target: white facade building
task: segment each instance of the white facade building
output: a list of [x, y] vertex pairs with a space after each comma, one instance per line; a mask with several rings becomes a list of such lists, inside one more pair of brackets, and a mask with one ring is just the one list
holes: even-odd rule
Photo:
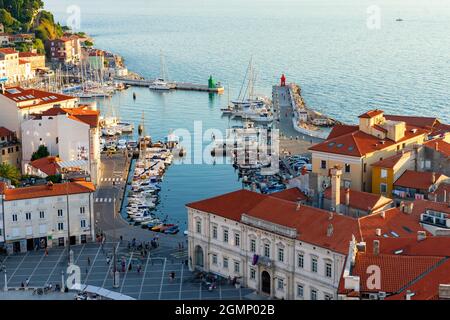
[[0, 188], [1, 194], [0, 205], [2, 212], [1, 239], [9, 253], [31, 251], [37, 246], [41, 247], [63, 246], [69, 244], [76, 244], [88, 242], [95, 238], [94, 205], [94, 198], [95, 186], [89, 182], [70, 182], [61, 184], [35, 186], [24, 188], [13, 189], [6, 187], [3, 182]]
[[0, 102], [1, 110], [0, 125], [5, 127], [12, 131], [16, 132], [20, 141], [21, 139], [21, 123], [29, 118], [31, 114], [37, 114], [54, 107], [69, 108], [74, 108], [78, 100], [74, 97], [32, 89], [25, 89], [18, 87], [3, 88], [0, 93]]
[[293, 202], [243, 190], [195, 203], [188, 204], [189, 255], [190, 268], [212, 272], [227, 278], [237, 278], [242, 285], [254, 289], [260, 294], [281, 299], [295, 299], [316, 300], [337, 299], [337, 291], [352, 233], [357, 233], [357, 220], [342, 216], [334, 216], [326, 211], [299, 205]]
[[97, 183], [97, 173], [100, 160], [100, 146], [99, 139], [100, 131], [98, 125], [99, 112], [96, 110], [90, 110], [82, 107], [69, 109], [63, 108], [56, 108], [50, 109], [23, 122], [22, 125], [22, 162], [24, 172], [26, 172], [26, 168], [31, 159], [33, 153], [37, 150], [40, 145], [46, 145], [51, 156], [57, 156], [63, 161], [85, 161], [93, 182]]

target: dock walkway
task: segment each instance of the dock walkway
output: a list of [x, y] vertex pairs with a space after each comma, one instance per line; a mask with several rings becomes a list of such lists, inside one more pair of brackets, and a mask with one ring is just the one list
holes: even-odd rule
[[[196, 91], [214, 93], [224, 93], [224, 86], [219, 86], [211, 88], [207, 85], [197, 84], [186, 82], [167, 82], [171, 89], [177, 90], [192, 91]], [[125, 85], [135, 86], [148, 87], [153, 84], [155, 80], [143, 79], [139, 80], [135, 79], [119, 78], [115, 78], [115, 80], [124, 84]]]

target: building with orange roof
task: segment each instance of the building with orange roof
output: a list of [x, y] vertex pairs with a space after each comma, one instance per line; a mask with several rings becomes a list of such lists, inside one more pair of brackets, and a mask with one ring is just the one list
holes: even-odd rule
[[74, 244], [85, 243], [94, 239], [95, 233], [94, 211], [93, 207], [95, 187], [91, 182], [78, 181], [58, 184], [54, 184], [50, 182], [46, 185], [39, 185], [22, 188], [12, 188], [3, 183], [0, 189], [1, 194], [0, 201], [0, 206], [3, 210], [2, 229], [1, 235], [3, 239], [5, 248], [9, 254], [17, 252], [25, 252], [40, 247], [64, 246], [69, 243]]
[[37, 160], [31, 161], [27, 164], [24, 171], [27, 175], [40, 177], [41, 178], [47, 178], [48, 176], [52, 176], [57, 175], [61, 173], [61, 168], [59, 164], [62, 160], [58, 157], [54, 156], [48, 156]]
[[91, 181], [97, 183], [97, 173], [100, 160], [100, 148], [99, 139], [100, 135], [99, 122], [99, 111], [84, 106], [73, 108], [51, 108], [39, 114], [33, 115], [27, 120], [22, 123], [22, 167], [25, 173], [29, 165], [33, 153], [42, 145], [46, 146], [51, 156], [58, 157], [65, 162], [77, 161], [79, 164], [84, 163], [79, 170], [86, 171], [91, 177]]
[[359, 125], [340, 127], [332, 130], [328, 139], [309, 148], [312, 154], [312, 172], [326, 182], [330, 169], [336, 166], [343, 168], [342, 181], [342, 186], [354, 190], [372, 192], [372, 164], [392, 156], [404, 149], [423, 144], [431, 129], [415, 126], [416, 122], [398, 121], [385, 116], [383, 110], [371, 110], [359, 116]]
[[3, 87], [0, 93], [0, 111], [2, 116], [0, 118], [0, 126], [4, 126], [17, 133], [18, 139], [21, 140], [21, 125], [23, 121], [28, 119], [33, 114], [42, 112], [53, 107], [72, 108], [77, 105], [77, 98], [65, 95], [33, 89], [25, 89], [21, 87]]
[[430, 140], [425, 143], [419, 152], [419, 169], [423, 171], [432, 171], [446, 175], [450, 177], [450, 134], [448, 140], [443, 137]]
[[45, 54], [40, 54], [32, 52], [19, 52], [19, 58], [24, 61], [30, 63], [31, 68], [34, 72], [38, 69], [45, 69], [46, 67], [46, 61]]
[[5, 79], [4, 83], [9, 85], [14, 84], [19, 84], [24, 81], [30, 80], [34, 78], [35, 74], [33, 71], [29, 62], [20, 58], [20, 54], [15, 49], [11, 48], [0, 48], [0, 78]]
[[366, 237], [374, 237], [398, 239], [409, 238], [419, 232], [426, 232], [415, 215], [392, 208], [359, 219], [304, 205], [294, 199], [286, 200], [283, 195], [265, 195], [245, 190], [240, 190], [212, 198], [187, 204], [188, 216], [188, 240], [189, 266], [191, 270], [198, 269], [228, 277], [241, 279], [241, 284], [269, 297], [289, 299], [337, 299], [337, 291], [352, 239], [356, 242], [363, 242]]
[[77, 37], [72, 37], [64, 36], [58, 39], [48, 40], [46, 43], [46, 51], [49, 52], [51, 62], [66, 64], [72, 64], [76, 63], [80, 60], [81, 56], [81, 48], [80, 39]]
[[431, 194], [437, 189], [440, 184], [450, 181], [449, 177], [439, 173], [423, 171], [422, 172], [410, 170], [406, 170], [393, 184], [394, 188], [392, 192], [397, 204], [401, 202], [411, 201], [415, 199], [429, 199]]

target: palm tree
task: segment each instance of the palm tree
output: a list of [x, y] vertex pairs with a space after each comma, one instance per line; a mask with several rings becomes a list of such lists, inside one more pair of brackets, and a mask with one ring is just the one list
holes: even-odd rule
[[18, 185], [19, 181], [21, 177], [21, 173], [20, 172], [16, 167], [9, 164], [3, 163], [4, 164], [0, 164], [0, 177], [10, 180], [13, 185]]

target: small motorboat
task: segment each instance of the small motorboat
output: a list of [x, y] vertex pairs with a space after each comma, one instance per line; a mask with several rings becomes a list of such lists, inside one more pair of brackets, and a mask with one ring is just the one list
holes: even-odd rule
[[177, 234], [179, 231], [179, 227], [175, 225], [176, 226], [170, 227], [168, 228], [163, 231], [166, 234]]

